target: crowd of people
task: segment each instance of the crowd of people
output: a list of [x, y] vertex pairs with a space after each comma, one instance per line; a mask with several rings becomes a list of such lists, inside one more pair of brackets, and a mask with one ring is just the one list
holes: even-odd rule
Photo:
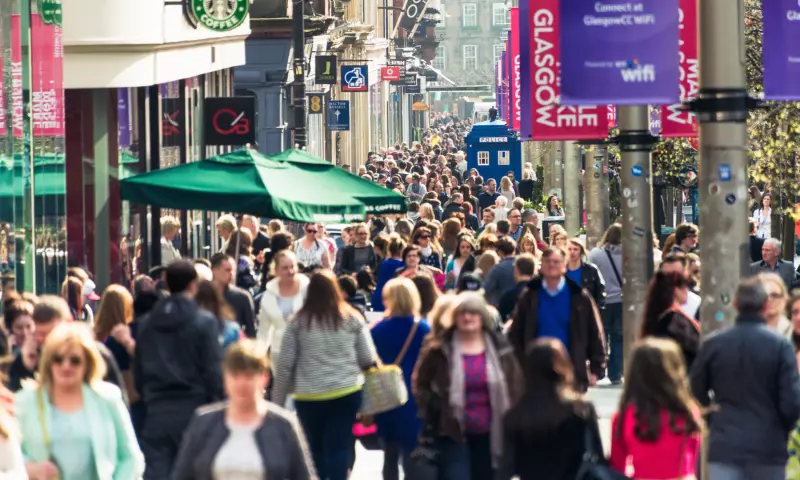
[[[181, 226], [171, 216], [163, 219], [162, 265], [137, 276], [130, 286], [112, 285], [96, 296], [90, 274], [79, 268], [70, 269], [60, 296], [16, 292], [10, 284], [2, 293], [2, 354], [6, 354], [0, 415], [0, 478], [63, 479], [347, 479], [355, 461], [355, 442], [384, 452], [383, 478], [470, 480], [632, 478], [656, 480], [696, 478], [701, 443], [707, 443], [710, 479], [782, 479], [800, 467], [793, 445], [800, 444], [797, 422], [800, 415], [800, 296], [793, 296], [773, 257], [774, 242], [765, 240], [761, 260], [731, 300], [739, 313], [734, 327], [701, 341], [697, 315], [701, 300], [696, 226], [680, 224], [665, 251], [653, 251], [658, 270], [651, 280], [635, 346], [627, 359], [622, 356], [622, 228], [612, 224], [595, 248], [554, 222], [543, 236], [541, 217], [564, 214], [555, 195], [546, 201], [547, 212], [536, 212], [524, 198], [534, 173], [527, 166], [521, 181], [507, 177], [485, 180], [465, 168], [462, 139], [468, 125], [442, 114], [414, 146], [400, 145], [371, 155], [359, 174], [403, 193], [410, 200], [407, 214], [371, 216], [331, 237], [323, 224], [304, 224], [296, 238], [284, 222], [223, 215], [216, 224], [224, 248], [209, 259], [182, 259], [173, 242]], [[622, 389], [618, 410], [612, 419], [610, 455], [604, 454], [597, 412], [584, 393], [605, 378]]]

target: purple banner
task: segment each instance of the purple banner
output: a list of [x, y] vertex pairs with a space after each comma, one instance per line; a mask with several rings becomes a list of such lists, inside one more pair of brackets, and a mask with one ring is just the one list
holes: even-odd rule
[[531, 122], [532, 116], [531, 108], [532, 103], [530, 70], [531, 60], [530, 48], [531, 44], [530, 39], [530, 23], [532, 23], [530, 12], [529, 0], [519, 0], [519, 39], [520, 71], [520, 102], [521, 108], [520, 131], [520, 141], [531, 140], [532, 134], [532, 126]]
[[128, 149], [131, 145], [131, 128], [130, 101], [128, 88], [118, 88], [118, 140], [119, 148]]
[[588, 2], [584, 0], [560, 0], [561, 25], [559, 38], [561, 47], [561, 105], [633, 105], [677, 103], [680, 99], [679, 46], [679, 13], [678, 0], [605, 0], [601, 2]]
[[800, 100], [800, 50], [800, 2], [796, 0], [771, 0], [762, 2], [763, 28], [764, 94], [766, 99], [773, 100]]

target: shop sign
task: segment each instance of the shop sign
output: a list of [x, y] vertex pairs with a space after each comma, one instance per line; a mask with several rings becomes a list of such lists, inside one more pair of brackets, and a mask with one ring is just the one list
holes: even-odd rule
[[393, 85], [405, 85], [406, 72], [405, 67], [406, 66], [396, 66], [392, 68], [398, 68], [398, 78], [395, 80], [390, 80], [390, 84]]
[[337, 82], [337, 57], [332, 55], [327, 55], [323, 56], [315, 56], [315, 83], [319, 85], [324, 84], [335, 85]]
[[410, 94], [418, 94], [422, 93], [421, 90], [421, 85], [419, 79], [416, 75], [405, 77], [413, 79], [413, 83], [410, 85], [407, 84], [405, 88], [405, 93]]
[[381, 81], [395, 81], [400, 80], [401, 76], [401, 68], [397, 66], [387, 66], [381, 68]]
[[323, 114], [324, 96], [321, 94], [309, 94], [308, 98], [309, 102], [309, 114]]
[[429, 107], [423, 102], [416, 102], [412, 104], [412, 111], [428, 111]]
[[125, 149], [129, 149], [132, 143], [131, 138], [132, 124], [131, 126], [130, 97], [128, 88], [118, 88], [117, 93], [117, 98], [118, 122], [119, 126], [118, 131], [118, 139], [119, 147]]
[[255, 143], [255, 97], [214, 97], [205, 99], [204, 118], [204, 124], [205, 144], [211, 146], [242, 146]]
[[327, 129], [333, 131], [350, 131], [350, 102], [347, 100], [329, 100], [327, 103], [327, 110], [326, 121]]
[[165, 140], [169, 139], [171, 145], [173, 140], [178, 140], [182, 138], [185, 132], [185, 112], [181, 101], [177, 98], [164, 98], [162, 106], [162, 135]]
[[399, 26], [410, 32], [424, 13], [427, 4], [427, 0], [406, 0], [403, 9], [401, 17], [399, 20]]
[[250, 0], [230, 0], [220, 1], [198, 0], [184, 0], [184, 6], [187, 17], [194, 28], [201, 25], [215, 32], [226, 32], [234, 29], [238, 27], [243, 23], [247, 16], [249, 8]]
[[344, 92], [367, 92], [369, 87], [368, 76], [368, 65], [343, 65], [341, 68], [341, 90]]
[[62, 26], [62, 0], [38, 0], [38, 11], [42, 18], [45, 24], [50, 25]]

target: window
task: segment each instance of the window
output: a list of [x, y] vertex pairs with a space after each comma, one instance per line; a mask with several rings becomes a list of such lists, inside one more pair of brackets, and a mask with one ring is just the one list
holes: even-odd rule
[[478, 66], [477, 51], [477, 45], [463, 45], [463, 66], [464, 70], [471, 71], [477, 70]]
[[473, 27], [477, 26], [477, 5], [474, 3], [466, 3], [462, 5], [462, 27]]
[[442, 72], [446, 67], [446, 55], [444, 46], [439, 45], [436, 50], [436, 55], [432, 62], [432, 67]]
[[504, 44], [495, 44], [494, 46], [493, 59], [493, 64], [497, 64], [500, 61], [502, 53], [503, 52], [505, 47]]
[[488, 166], [489, 164], [489, 152], [487, 151], [480, 151], [477, 153], [478, 165], [481, 166]]
[[498, 165], [510, 165], [510, 151], [498, 151]]
[[492, 25], [497, 26], [504, 26], [510, 24], [510, 10], [505, 3], [492, 3]]

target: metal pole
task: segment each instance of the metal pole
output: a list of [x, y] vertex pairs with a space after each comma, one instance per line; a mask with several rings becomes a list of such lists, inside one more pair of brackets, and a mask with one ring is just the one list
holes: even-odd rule
[[591, 249], [598, 245], [605, 231], [610, 224], [609, 205], [608, 162], [606, 147], [598, 146], [588, 148], [586, 155], [586, 165], [584, 176], [587, 220], [586, 231], [586, 248]]
[[623, 238], [622, 242], [623, 254], [623, 358], [627, 358], [636, 340], [638, 325], [643, 313], [647, 286], [653, 273], [653, 245], [651, 211], [651, 186], [650, 179], [651, 163], [650, 152], [655, 139], [649, 132], [649, 114], [647, 106], [624, 106], [617, 108], [620, 132], [618, 139], [622, 153], [622, 164], [620, 173], [622, 184], [621, 208], [623, 219]]
[[701, 323], [704, 334], [732, 324], [735, 316], [732, 300], [738, 280], [747, 274], [749, 259], [747, 223], [747, 161], [746, 150], [747, 138], [746, 123], [749, 107], [753, 105], [747, 94], [744, 66], [745, 62], [743, 11], [743, 0], [706, 0], [699, 2], [699, 22], [700, 88], [697, 100], [692, 104], [699, 120], [700, 153], [699, 189], [699, 217], [703, 246], [700, 252], [703, 283], [703, 301], [701, 305]]
[[556, 194], [561, 199], [563, 199], [563, 193], [564, 183], [563, 178], [565, 141], [558, 141], [553, 143], [551, 149], [551, 158], [553, 159], [551, 172], [552, 178], [551, 189], [548, 193], [548, 195]]
[[305, 0], [294, 0], [292, 4], [293, 68], [294, 66], [294, 80], [292, 84], [292, 104], [294, 113], [292, 117], [292, 124], [293, 137], [292, 148], [304, 149], [306, 145], [305, 77], [305, 65], [304, 48], [305, 44], [304, 31], [304, 8]]
[[571, 236], [577, 236], [581, 223], [580, 199], [581, 183], [580, 168], [581, 170], [581, 147], [574, 142], [564, 142], [564, 147], [563, 156], [564, 160], [563, 179], [564, 190], [563, 191], [563, 205], [565, 216], [565, 222], [564, 226], [567, 232]]

